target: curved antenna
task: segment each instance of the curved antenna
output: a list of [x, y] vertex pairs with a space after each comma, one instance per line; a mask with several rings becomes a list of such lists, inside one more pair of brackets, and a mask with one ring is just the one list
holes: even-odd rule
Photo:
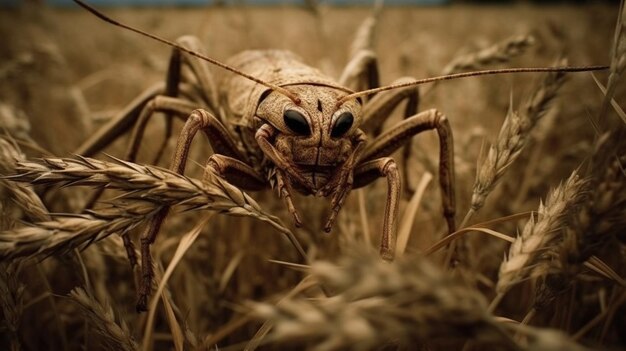
[[282, 87], [269, 83], [250, 75], [238, 70], [235, 68], [197, 52], [188, 49], [174, 42], [170, 41], [149, 33], [117, 21], [105, 15], [89, 5], [80, 0], [72, 0], [80, 6], [104, 21], [131, 31], [178, 49], [190, 55], [209, 62], [224, 69], [267, 87], [286, 96], [293, 101], [296, 105], [300, 105], [301, 101], [299, 97], [294, 93]]
[[350, 94], [343, 97], [337, 101], [337, 106], [340, 106], [348, 100], [384, 91], [413, 86], [439, 81], [456, 79], [475, 76], [492, 75], [500, 74], [517, 73], [546, 72], [575, 72], [590, 71], [605, 70], [609, 68], [608, 66], [565, 66], [561, 67], [539, 67], [517, 68], [495, 69], [483, 70], [445, 75], [417, 80], [409, 82], [386, 86], [362, 91]]

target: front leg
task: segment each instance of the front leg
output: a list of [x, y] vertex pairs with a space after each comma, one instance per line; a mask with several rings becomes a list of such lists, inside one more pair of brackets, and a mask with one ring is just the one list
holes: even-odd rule
[[[244, 158], [233, 139], [226, 129], [217, 118], [206, 111], [200, 110], [194, 110], [185, 123], [178, 139], [170, 170], [180, 174], [184, 173], [185, 168], [190, 147], [193, 139], [198, 131], [202, 130], [208, 137], [213, 150], [221, 150], [224, 154], [231, 155], [236, 158], [243, 160]], [[148, 228], [141, 234], [142, 274], [142, 278], [139, 290], [137, 306], [137, 311], [146, 311], [148, 299], [152, 288], [153, 275], [154, 275], [150, 248], [160, 230], [161, 226], [169, 211], [169, 207], [165, 206], [151, 219]]]
[[294, 163], [288, 160], [280, 154], [272, 143], [273, 139], [277, 135], [277, 130], [269, 124], [263, 124], [258, 130], [255, 135], [255, 138], [260, 148], [266, 157], [268, 157], [273, 164], [279, 169], [285, 172], [285, 175], [291, 178], [307, 189], [313, 189], [315, 188], [312, 182], [307, 179], [301, 174], [298, 172], [297, 167]]
[[365, 133], [358, 128], [350, 140], [354, 146], [353, 151], [333, 177], [325, 187], [321, 189], [318, 195], [327, 196], [332, 194], [331, 205], [331, 212], [324, 227], [324, 231], [330, 232], [337, 215], [351, 190], [353, 186], [354, 176], [354, 169], [364, 150], [365, 143], [367, 139]]
[[366, 185], [381, 177], [386, 177], [388, 186], [384, 218], [383, 229], [380, 247], [380, 254], [383, 259], [389, 261], [393, 260], [395, 255], [396, 237], [395, 230], [399, 204], [399, 196], [401, 189], [401, 184], [396, 164], [392, 158], [388, 157], [384, 157], [359, 164], [356, 168], [354, 173], [355, 183], [355, 189]]
[[420, 113], [405, 120], [398, 124], [393, 128], [384, 133], [367, 146], [362, 159], [366, 161], [391, 155], [395, 151], [409, 141], [416, 135], [427, 130], [436, 130], [439, 137], [440, 150], [439, 153], [439, 179], [442, 195], [442, 204], [444, 216], [446, 219], [449, 233], [456, 231], [455, 218], [456, 207], [455, 204], [455, 194], [454, 181], [455, 177], [454, 166], [454, 152], [452, 130], [448, 120], [445, 115], [435, 109], [431, 109]]

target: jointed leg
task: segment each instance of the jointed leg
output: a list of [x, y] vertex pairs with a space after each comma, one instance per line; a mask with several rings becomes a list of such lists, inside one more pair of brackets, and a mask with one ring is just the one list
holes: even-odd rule
[[[173, 49], [166, 78], [166, 84], [160, 83], [148, 89], [134, 100], [115, 117], [81, 145], [74, 153], [85, 156], [92, 156], [106, 147], [130, 129], [135, 123], [145, 105], [156, 96], [163, 95], [173, 97], [181, 96], [190, 97], [195, 95], [193, 90], [199, 90], [204, 104], [214, 111], [217, 98], [212, 76], [208, 68], [208, 64], [199, 60], [189, 58], [178, 50]], [[193, 50], [203, 51], [199, 41], [195, 38], [187, 36], [177, 39], [178, 43]], [[188, 82], [182, 79], [182, 67], [189, 67], [195, 76], [195, 82]]]
[[446, 117], [441, 113], [435, 109], [431, 109], [404, 120], [393, 128], [384, 133], [372, 143], [367, 148], [364, 152], [362, 160], [367, 161], [380, 157], [389, 156], [396, 150], [422, 131], [434, 129], [438, 132], [440, 147], [439, 170], [439, 180], [442, 193], [443, 212], [446, 219], [449, 233], [455, 232], [455, 202], [454, 179], [454, 155], [452, 130]]
[[[419, 104], [419, 91], [417, 87], [406, 87], [408, 88], [399, 89], [383, 92], [377, 95], [363, 107], [363, 118], [362, 129], [373, 134], [375, 136], [379, 135], [382, 130], [383, 124], [391, 114], [403, 101], [408, 101], [403, 115], [405, 119], [417, 113]], [[405, 77], [394, 81], [392, 84], [400, 84], [416, 80], [409, 77]]]
[[[194, 104], [186, 100], [165, 96], [157, 96], [146, 104], [139, 117], [136, 122], [125, 157], [125, 160], [135, 162], [136, 160], [138, 151], [143, 138], [144, 133], [149, 121], [156, 112], [164, 112], [173, 115], [182, 119], [186, 119], [192, 112], [196, 108]], [[171, 123], [171, 118], [166, 119]], [[166, 129], [170, 129], [169, 125]]]
[[216, 175], [240, 189], [252, 191], [257, 191], [267, 188], [267, 183], [263, 177], [263, 176], [250, 166], [240, 160], [220, 154], [214, 154], [208, 158], [206, 166], [203, 180], [207, 181], [209, 177]]
[[330, 232], [336, 217], [347, 197], [353, 187], [354, 177], [354, 169], [364, 150], [365, 142], [367, 139], [364, 132], [359, 129], [354, 135], [351, 141], [353, 142], [354, 148], [352, 153], [337, 172], [334, 179], [333, 179], [322, 189], [321, 193], [325, 196], [332, 194], [331, 203], [331, 211], [324, 228], [325, 232]]
[[[178, 139], [176, 148], [170, 169], [176, 173], [183, 174], [185, 169], [188, 154], [193, 138], [200, 129], [207, 135], [214, 151], [220, 150], [224, 151], [224, 154], [235, 158], [244, 159], [225, 127], [213, 116], [206, 111], [202, 110], [194, 110], [186, 121]], [[137, 306], [138, 311], [145, 310], [147, 305], [147, 299], [152, 288], [153, 270], [150, 248], [156, 237], [160, 229], [162, 223], [169, 211], [169, 207], [163, 207], [150, 222], [148, 228], [141, 234], [142, 273], [142, 277]]]
[[381, 257], [386, 260], [393, 260], [395, 253], [396, 238], [395, 235], [396, 221], [398, 214], [399, 196], [401, 188], [401, 184], [396, 164], [394, 160], [388, 157], [376, 159], [364, 162], [357, 166], [354, 173], [354, 188], [358, 188], [366, 185], [381, 177], [386, 177], [388, 186], [387, 199], [385, 209], [383, 228], [383, 233], [381, 238], [380, 251]]
[[357, 91], [375, 88], [379, 86], [379, 74], [377, 60], [375, 53], [370, 50], [359, 50], [351, 59], [345, 67], [339, 80], [340, 84]]

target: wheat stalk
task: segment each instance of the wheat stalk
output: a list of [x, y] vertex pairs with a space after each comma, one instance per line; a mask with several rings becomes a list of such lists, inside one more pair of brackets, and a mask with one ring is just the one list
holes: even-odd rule
[[526, 279], [546, 272], [546, 260], [550, 260], [554, 254], [555, 244], [562, 239], [563, 230], [567, 223], [567, 217], [581, 202], [584, 198], [585, 190], [585, 181], [578, 176], [577, 172], [573, 172], [571, 176], [548, 195], [545, 204], [540, 203], [537, 218], [532, 217], [510, 247], [508, 257], [501, 263], [499, 271], [499, 277], [496, 287], [497, 294], [504, 294], [515, 284]]
[[579, 274], [583, 264], [612, 238], [623, 233], [626, 223], [626, 174], [623, 169], [626, 162], [626, 144], [624, 137], [626, 130], [622, 130], [614, 134], [606, 133], [597, 140], [590, 166], [591, 174], [589, 189], [594, 189], [586, 197], [580, 207], [576, 209], [564, 234], [564, 239], [560, 244], [556, 253], [557, 259], [553, 260], [548, 274], [541, 279], [537, 288], [534, 307], [538, 310], [550, 305], [560, 295], [569, 290], [575, 276]]
[[38, 162], [23, 161], [17, 163], [16, 170], [19, 174], [9, 177], [12, 181], [27, 182], [34, 184], [88, 185], [124, 191], [108, 208], [91, 211], [86, 215], [71, 215], [66, 218], [60, 217], [53, 221], [40, 222], [33, 226], [0, 233], [0, 257], [9, 257], [47, 255], [75, 248], [83, 248], [92, 242], [100, 240], [114, 233], [124, 233], [153, 216], [164, 206], [181, 206], [185, 210], [209, 210], [233, 216], [248, 216], [267, 223], [289, 238], [304, 258], [304, 252], [291, 232], [281, 224], [278, 219], [263, 212], [258, 204], [244, 192], [216, 176], [209, 176], [204, 183], [158, 167], [141, 165], [119, 160], [115, 163], [86, 158], [72, 159], [45, 158]]
[[489, 65], [508, 62], [513, 58], [522, 54], [535, 43], [534, 37], [530, 35], [520, 35], [511, 37], [493, 45], [478, 51], [458, 56], [445, 66], [442, 72], [442, 75], [452, 74], [467, 70], [475, 70]]
[[114, 312], [110, 305], [106, 303], [102, 304], [97, 301], [94, 297], [81, 288], [75, 288], [70, 293], [70, 297], [80, 306], [89, 322], [91, 327], [95, 329], [96, 333], [102, 337], [102, 342], [105, 349], [122, 351], [137, 350], [137, 345], [130, 333], [126, 324], [121, 319], [119, 323], [116, 320]]
[[[612, 100], [615, 94], [617, 86], [626, 68], [626, 24], [623, 17], [625, 9], [624, 4], [622, 0], [619, 10], [618, 18], [616, 24], [613, 43], [610, 55], [611, 62], [610, 67], [610, 72], [606, 86], [606, 90], [602, 105], [599, 114], [599, 119], [601, 122], [608, 111]], [[623, 122], [626, 123], [626, 119], [620, 115], [623, 119]]]
[[[475, 182], [473, 188], [471, 207], [464, 221], [465, 225], [472, 214], [482, 208], [487, 197], [497, 184], [507, 169], [519, 156], [526, 145], [530, 131], [547, 112], [552, 104], [559, 89], [565, 81], [565, 74], [561, 72], [554, 72], [546, 75], [540, 86], [527, 101], [520, 113], [513, 111], [511, 106], [500, 130], [496, 143], [491, 146], [485, 158], [479, 165]], [[557, 65], [566, 65], [566, 60], [561, 60]]]

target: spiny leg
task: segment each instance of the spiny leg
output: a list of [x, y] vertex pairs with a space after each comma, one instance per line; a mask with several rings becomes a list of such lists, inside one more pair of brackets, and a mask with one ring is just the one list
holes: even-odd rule
[[336, 217], [347, 197], [353, 187], [354, 177], [354, 169], [364, 150], [365, 143], [367, 138], [363, 130], [357, 129], [351, 140], [354, 146], [353, 151], [346, 161], [341, 166], [334, 177], [321, 191], [324, 196], [332, 194], [331, 203], [331, 211], [324, 228], [325, 232], [330, 232]]
[[[205, 183], [210, 182], [212, 177], [218, 176], [233, 185], [244, 190], [257, 191], [267, 188], [267, 182], [262, 174], [247, 164], [239, 160], [226, 156], [218, 154], [214, 154], [209, 159], [206, 166], [203, 180]], [[305, 264], [310, 263], [306, 253], [294, 235], [290, 233], [285, 233], [288, 239], [294, 247]]]
[[401, 189], [401, 184], [396, 164], [392, 158], [385, 157], [364, 162], [358, 165], [354, 173], [354, 188], [358, 188], [366, 185], [381, 177], [386, 177], [388, 186], [383, 226], [383, 230], [380, 247], [380, 254], [383, 259], [389, 261], [394, 260], [396, 241], [395, 230], [399, 204], [399, 196]]
[[369, 145], [364, 152], [362, 160], [366, 161], [390, 155], [400, 147], [405, 144], [415, 136], [423, 131], [435, 129], [438, 133], [440, 146], [439, 169], [439, 180], [442, 193], [442, 198], [443, 212], [447, 222], [448, 232], [450, 233], [454, 232], [456, 228], [455, 221], [455, 215], [456, 209], [455, 202], [454, 173], [454, 156], [452, 131], [447, 118], [441, 113], [435, 109], [431, 109], [420, 113], [401, 122], [391, 129], [382, 134]]
[[[241, 160], [245, 159], [243, 155], [236, 145], [231, 136], [219, 120], [204, 110], [194, 110], [185, 123], [178, 139], [170, 170], [183, 175], [184, 172], [191, 143], [197, 132], [201, 130], [206, 134], [212, 147], [215, 152]], [[138, 296], [137, 310], [142, 311], [146, 310], [148, 297], [151, 291], [153, 276], [153, 268], [150, 247], [156, 238], [160, 229], [162, 223], [169, 211], [169, 207], [163, 207], [151, 220], [148, 226], [141, 236], [142, 272], [142, 278]]]

